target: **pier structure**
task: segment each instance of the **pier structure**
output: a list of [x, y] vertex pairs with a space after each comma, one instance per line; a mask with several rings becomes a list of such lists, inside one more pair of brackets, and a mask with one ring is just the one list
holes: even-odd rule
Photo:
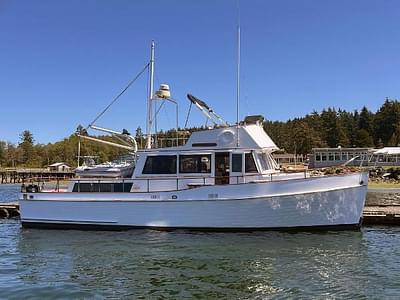
[[42, 182], [46, 181], [59, 180], [66, 180], [74, 176], [74, 171], [56, 171], [47, 169], [35, 168], [8, 168], [4, 169], [0, 169], [0, 184], [14, 183], [14, 184], [27, 182], [38, 181]]
[[0, 203], [0, 218], [8, 218], [19, 217], [20, 213], [19, 212], [19, 206], [18, 202], [12, 202], [10, 203]]

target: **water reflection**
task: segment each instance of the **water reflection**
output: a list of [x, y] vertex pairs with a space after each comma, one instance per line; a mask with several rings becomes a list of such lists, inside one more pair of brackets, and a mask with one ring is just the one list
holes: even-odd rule
[[23, 230], [18, 234], [16, 249], [19, 258], [16, 264], [19, 271], [17, 278], [26, 286], [45, 287], [51, 285], [53, 294], [58, 292], [61, 297], [76, 295], [87, 297], [113, 297], [131, 296], [146, 298], [194, 298], [264, 298], [269, 296], [302, 297], [319, 295], [324, 298], [335, 297], [364, 298], [368, 290], [365, 270], [369, 269], [368, 246], [364, 241], [362, 232], [331, 232], [323, 234], [300, 233], [294, 234], [273, 232], [255, 233], [213, 233], [207, 234], [180, 232], [135, 231], [123, 232], [98, 232]]

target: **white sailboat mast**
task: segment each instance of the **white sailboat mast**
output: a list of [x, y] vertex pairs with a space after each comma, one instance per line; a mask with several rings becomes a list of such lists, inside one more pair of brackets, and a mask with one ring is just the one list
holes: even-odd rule
[[147, 135], [146, 148], [151, 149], [151, 134], [153, 123], [153, 118], [152, 103], [154, 92], [154, 52], [155, 44], [153, 40], [151, 43], [151, 51], [149, 69], [149, 88], [147, 112], [147, 129], [146, 127]]
[[239, 130], [240, 106], [240, 72], [241, 52], [241, 43], [240, 20], [237, 29], [237, 77], [237, 81], [236, 86], [237, 84], [236, 91], [236, 124], [237, 128], [236, 139], [236, 145], [238, 148], [240, 144], [239, 137]]

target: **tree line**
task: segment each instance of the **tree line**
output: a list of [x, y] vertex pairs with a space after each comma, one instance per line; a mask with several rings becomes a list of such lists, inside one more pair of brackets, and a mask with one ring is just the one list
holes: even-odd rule
[[328, 108], [319, 113], [315, 111], [303, 117], [290, 120], [285, 122], [277, 121], [264, 121], [264, 128], [279, 147], [290, 153], [309, 154], [312, 148], [325, 147], [371, 147], [380, 148], [384, 146], [400, 146], [400, 101], [387, 98], [381, 106], [375, 113], [370, 111], [365, 105], [360, 111], [356, 110], [350, 112], [340, 109]]
[[[264, 128], [274, 141], [278, 147], [289, 153], [307, 154], [315, 147], [367, 147], [400, 146], [400, 101], [393, 99], [386, 99], [382, 105], [375, 113], [364, 106], [361, 110], [348, 111], [331, 107], [318, 112], [314, 111], [304, 117], [291, 119], [285, 122], [264, 120]], [[45, 144], [36, 143], [33, 135], [28, 129], [20, 133], [20, 140], [18, 144], [0, 140], [0, 167], [44, 167], [55, 162], [64, 162], [74, 167], [77, 165], [77, 148], [79, 138], [76, 133], [58, 142]], [[113, 160], [127, 151], [107, 145], [84, 141], [81, 148], [81, 155], [96, 156], [99, 163]], [[161, 131], [157, 133], [159, 146], [175, 146], [177, 134], [176, 129]], [[145, 146], [145, 141], [140, 127], [134, 133], [140, 149]], [[178, 130], [180, 139], [188, 136], [190, 132], [200, 130], [204, 127], [195, 127]], [[113, 141], [113, 137], [101, 136], [98, 138]], [[80, 134], [88, 134], [79, 127]]]

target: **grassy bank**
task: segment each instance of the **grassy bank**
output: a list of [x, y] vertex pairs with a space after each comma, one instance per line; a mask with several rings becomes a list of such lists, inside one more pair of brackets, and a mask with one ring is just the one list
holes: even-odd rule
[[368, 186], [370, 188], [376, 188], [376, 189], [380, 188], [385, 189], [396, 188], [400, 188], [400, 183], [386, 182], [381, 182], [369, 181]]

